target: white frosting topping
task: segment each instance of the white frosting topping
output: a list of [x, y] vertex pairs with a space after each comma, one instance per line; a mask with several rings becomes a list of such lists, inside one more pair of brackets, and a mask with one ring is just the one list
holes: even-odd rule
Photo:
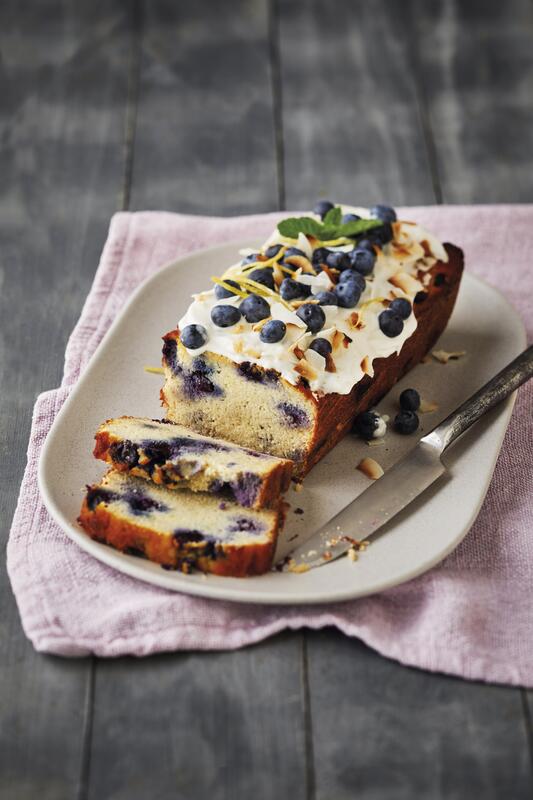
[[[271, 306], [271, 319], [282, 320], [288, 326], [284, 338], [279, 343], [263, 343], [259, 335], [262, 323], [250, 324], [243, 318], [235, 325], [227, 328], [217, 327], [211, 320], [211, 309], [217, 305], [239, 306], [243, 298], [234, 296], [217, 300], [213, 289], [197, 294], [179, 324], [180, 331], [190, 324], [200, 324], [207, 330], [208, 338], [204, 347], [190, 351], [194, 356], [208, 350], [238, 362], [249, 361], [267, 369], [275, 369], [290, 383], [296, 385], [304, 376], [313, 392], [347, 394], [366, 374], [373, 376], [373, 359], [398, 353], [405, 342], [416, 330], [417, 322], [413, 312], [404, 322], [403, 331], [391, 339], [380, 330], [378, 317], [393, 298], [403, 297], [412, 302], [417, 293], [424, 289], [424, 275], [437, 260], [445, 262], [449, 259], [441, 243], [421, 226], [407, 221], [399, 221], [393, 225], [395, 239], [379, 249], [373, 273], [366, 278], [366, 287], [356, 307], [321, 306], [326, 318], [323, 329], [316, 334], [307, 333], [305, 324], [296, 314], [297, 305], [289, 309], [278, 296], [264, 296]], [[325, 271], [313, 275], [298, 269], [291, 277], [310, 286], [312, 295], [333, 288], [333, 284]], [[274, 244], [296, 247], [312, 257], [313, 244], [301, 233], [297, 240], [284, 238], [276, 229], [261, 248], [261, 253]], [[332, 354], [327, 360], [308, 347], [316, 337], [326, 338], [332, 345]], [[315, 241], [314, 246], [349, 252], [355, 243], [330, 245]], [[240, 261], [227, 269], [223, 277], [236, 279], [243, 273]], [[343, 213], [355, 213], [364, 218], [370, 217], [367, 209], [342, 206]], [[240, 253], [246, 255], [255, 251], [251, 250]], [[256, 263], [254, 269], [265, 265]]]

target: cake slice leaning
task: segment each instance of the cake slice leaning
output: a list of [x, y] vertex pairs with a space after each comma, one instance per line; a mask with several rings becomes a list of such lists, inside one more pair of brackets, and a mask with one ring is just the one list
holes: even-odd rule
[[222, 440], [200, 435], [189, 429], [169, 422], [126, 416], [109, 420], [100, 426], [96, 434], [94, 456], [106, 462], [116, 470], [140, 477], [171, 489], [188, 489], [195, 492], [211, 492], [232, 499], [244, 507], [259, 508], [279, 505], [280, 495], [289, 488], [293, 465], [291, 461], [243, 448]]
[[269, 570], [272, 564], [278, 532], [283, 522], [283, 507], [259, 510], [245, 509], [234, 502], [222, 500], [209, 494], [184, 491], [174, 492], [138, 478], [112, 470], [99, 483], [88, 487], [78, 521], [90, 537], [128, 554], [144, 557], [169, 569], [176, 569], [188, 573], [193, 568], [218, 575], [238, 577], [261, 574]]

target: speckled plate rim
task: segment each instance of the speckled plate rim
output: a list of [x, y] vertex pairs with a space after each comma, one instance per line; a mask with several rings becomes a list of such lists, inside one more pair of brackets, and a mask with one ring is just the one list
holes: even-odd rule
[[[246, 239], [197, 251], [171, 263], [151, 276], [136, 289], [107, 332], [56, 418], [43, 447], [38, 468], [38, 484], [45, 506], [55, 521], [79, 547], [105, 564], [136, 579], [170, 590], [220, 600], [271, 605], [299, 605], [340, 602], [380, 592], [410, 580], [432, 568], [448, 555], [464, 538], [479, 512], [489, 485], [515, 401], [514, 395], [491, 412], [450, 451], [449, 474], [437, 482], [373, 539], [373, 549], [381, 551], [383, 569], [372, 580], [357, 580], [364, 574], [368, 550], [355, 565], [344, 559], [300, 575], [272, 572], [262, 576], [240, 579], [165, 571], [151, 562], [118, 552], [89, 538], [65, 509], [65, 502], [61, 495], [61, 482], [66, 476], [56, 469], [55, 464], [62, 451], [61, 441], [70, 417], [75, 414], [85, 393], [91, 395], [92, 375], [108, 355], [108, 351], [126, 320], [150, 291], [167, 277], [195, 264], [201, 265], [213, 258], [222, 260], [237, 249], [257, 244]], [[502, 295], [483, 281], [466, 272], [460, 294], [475, 298], [479, 294], [491, 302], [498, 310], [500, 332], [509, 345], [509, 351], [499, 369], [526, 345], [526, 334], [520, 318]], [[450, 521], [445, 532], [437, 528], [430, 551], [417, 558], [417, 548], [408, 537], [416, 529], [431, 528], [435, 534], [435, 518]], [[414, 556], [407, 567], [393, 568], [395, 550], [398, 554], [406, 548], [413, 550]], [[459, 503], [453, 488], [465, 483], [474, 490], [470, 497], [463, 496]], [[88, 480], [80, 473], [79, 487]], [[455, 313], [446, 331], [453, 330]], [[91, 442], [96, 425], [90, 424]], [[90, 450], [85, 459], [88, 463], [92, 456]], [[486, 373], [486, 381], [495, 370]], [[130, 413], [126, 407], [121, 413]]]

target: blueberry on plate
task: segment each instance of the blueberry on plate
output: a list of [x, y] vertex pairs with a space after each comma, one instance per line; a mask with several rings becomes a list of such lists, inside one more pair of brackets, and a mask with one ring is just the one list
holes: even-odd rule
[[391, 223], [397, 221], [397, 216], [395, 210], [391, 207], [386, 205], [378, 204], [370, 208], [370, 216], [374, 218], [382, 220], [385, 223]]
[[359, 289], [361, 294], [363, 292], [366, 286], [366, 282], [364, 278], [360, 273], [353, 269], [349, 269], [342, 272], [339, 277], [338, 285], [349, 283], [355, 284]]
[[248, 323], [255, 323], [270, 316], [270, 307], [267, 301], [262, 297], [256, 294], [251, 294], [241, 302], [239, 309]]
[[412, 309], [411, 303], [407, 299], [403, 298], [396, 298], [390, 303], [389, 308], [393, 312], [398, 315], [404, 320], [408, 319], [411, 313]]
[[285, 301], [289, 301], [297, 299], [303, 299], [309, 296], [311, 292], [311, 288], [307, 284], [301, 283], [291, 278], [285, 278], [280, 285], [280, 295]]
[[[236, 296], [236, 293], [229, 290], [222, 286], [217, 284], [214, 291], [216, 299], [226, 299], [233, 296]], [[230, 279], [224, 279], [224, 282], [229, 285], [238, 290], [240, 290], [240, 286], [237, 282]]]
[[348, 254], [341, 251], [330, 251], [326, 258], [326, 263], [328, 267], [341, 271], [350, 268], [350, 260]]
[[270, 259], [274, 257], [278, 254], [281, 249], [283, 245], [279, 244], [277, 244], [269, 247], [265, 252], [266, 258]]
[[417, 415], [414, 411], [407, 410], [403, 410], [398, 413], [394, 419], [393, 426], [396, 431], [401, 434], [406, 435], [413, 433], [416, 431], [419, 425], [419, 419]]
[[374, 435], [378, 427], [380, 419], [376, 413], [371, 411], [366, 411], [356, 417], [353, 424], [353, 430], [362, 438], [366, 440], [370, 440], [374, 438]]
[[264, 325], [259, 334], [260, 340], [266, 343], [275, 343], [280, 341], [284, 338], [286, 331], [286, 326], [284, 322], [280, 320], [270, 320]]
[[327, 213], [329, 211], [334, 208], [334, 204], [326, 200], [322, 200], [317, 202], [314, 208], [314, 213], [318, 215], [323, 219]]
[[420, 406], [421, 400], [419, 393], [415, 389], [409, 388], [401, 392], [399, 399], [400, 408], [405, 411], [410, 411], [414, 412], [418, 410]]
[[260, 254], [258, 253], [253, 253], [244, 257], [241, 262], [241, 266], [256, 262], [257, 261]]
[[323, 263], [327, 263], [327, 257], [330, 252], [327, 248], [319, 247], [314, 250], [312, 256], [312, 260], [313, 266], [317, 267], [318, 265]]
[[266, 267], [268, 268], [258, 268], [251, 271], [248, 276], [252, 280], [266, 286], [272, 290], [274, 290], [274, 283], [273, 272], [272, 268]]
[[189, 324], [181, 332], [180, 340], [186, 348], [191, 350], [198, 349], [204, 345], [208, 340], [208, 334], [206, 329], [202, 325], [194, 324]]
[[367, 248], [355, 247], [349, 254], [349, 259], [351, 267], [362, 275], [365, 276], [370, 275], [374, 267], [376, 259], [375, 251], [366, 249]]
[[323, 291], [314, 295], [314, 299], [322, 306], [338, 306], [338, 299], [336, 294], [332, 291]]
[[381, 331], [390, 338], [394, 338], [402, 333], [404, 325], [402, 318], [389, 309], [386, 309], [380, 313], [378, 320]]
[[349, 213], [342, 216], [342, 224], [344, 224], [360, 220], [362, 218], [358, 215], [353, 213]]
[[350, 280], [339, 284], [336, 286], [335, 291], [338, 301], [338, 306], [345, 308], [354, 308], [360, 299], [361, 293], [360, 287], [354, 282]]
[[296, 313], [299, 318], [307, 324], [307, 329], [313, 333], [316, 333], [323, 328], [325, 321], [325, 314], [320, 306], [308, 303], [301, 306]]
[[309, 348], [325, 358], [332, 352], [332, 346], [328, 340], [322, 337], [317, 337], [309, 346]]
[[217, 305], [212, 308], [210, 318], [217, 327], [229, 327], [237, 324], [241, 317], [241, 313], [237, 307], [229, 305]]

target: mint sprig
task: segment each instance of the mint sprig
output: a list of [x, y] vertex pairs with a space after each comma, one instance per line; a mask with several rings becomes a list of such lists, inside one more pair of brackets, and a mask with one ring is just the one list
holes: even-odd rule
[[297, 239], [299, 234], [310, 235], [322, 241], [326, 241], [343, 237], [352, 238], [383, 224], [380, 219], [363, 219], [342, 223], [342, 213], [340, 207], [336, 207], [327, 212], [322, 222], [310, 217], [298, 217], [285, 219], [278, 224], [278, 230], [282, 236], [293, 239]]

